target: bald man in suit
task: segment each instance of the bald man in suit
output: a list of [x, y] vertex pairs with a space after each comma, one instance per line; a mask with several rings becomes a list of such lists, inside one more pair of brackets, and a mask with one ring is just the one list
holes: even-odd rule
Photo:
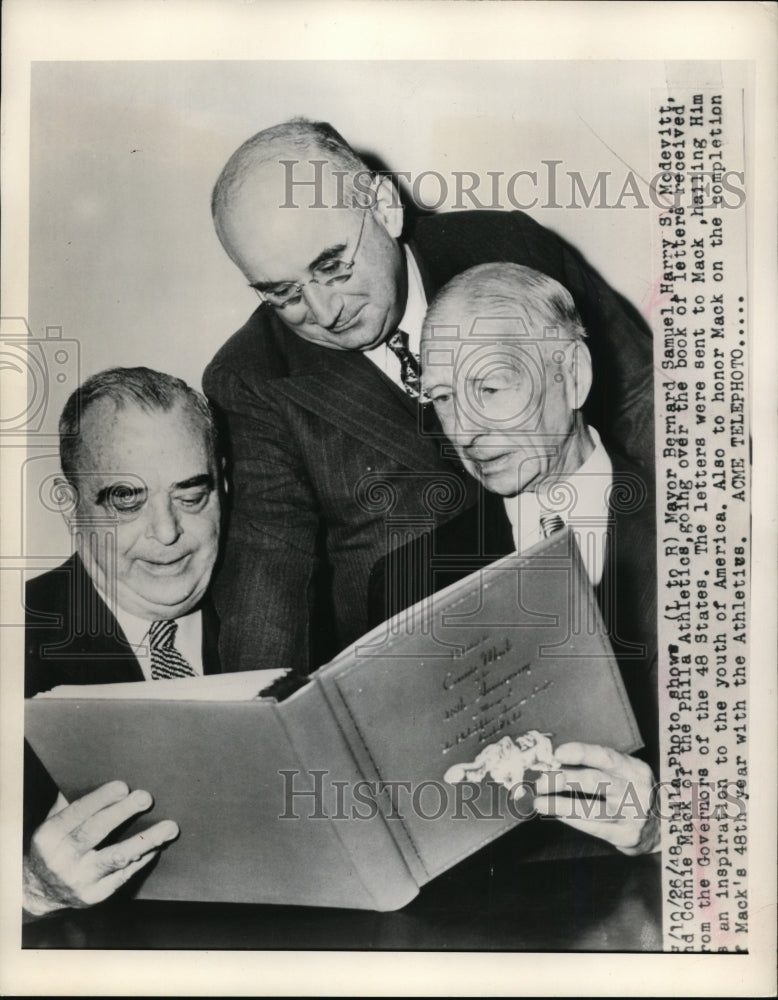
[[425, 217], [408, 226], [398, 194], [388, 177], [373, 173], [342, 137], [326, 123], [295, 120], [266, 129], [244, 143], [228, 161], [213, 191], [213, 216], [223, 247], [262, 301], [250, 320], [221, 349], [206, 370], [202, 385], [225, 421], [231, 459], [232, 508], [224, 558], [214, 588], [221, 624], [221, 650], [236, 670], [279, 665], [305, 674], [360, 636], [367, 627], [367, 583], [371, 567], [387, 550], [387, 523], [397, 517], [416, 535], [473, 503], [476, 486], [459, 459], [442, 448], [435, 410], [419, 404], [416, 358], [427, 301], [452, 277], [479, 263], [505, 260], [531, 266], [557, 279], [570, 290], [589, 330], [597, 375], [587, 406], [611, 449], [640, 463], [652, 461], [652, 337], [638, 313], [609, 287], [571, 246], [521, 212], [467, 211]]

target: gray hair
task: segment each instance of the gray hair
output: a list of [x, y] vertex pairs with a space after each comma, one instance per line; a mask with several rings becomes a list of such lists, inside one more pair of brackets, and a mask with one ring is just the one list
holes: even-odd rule
[[473, 267], [455, 277], [445, 285], [430, 304], [425, 320], [425, 329], [434, 327], [439, 316], [445, 311], [466, 304], [468, 315], [491, 319], [514, 318], [526, 321], [530, 329], [540, 322], [543, 330], [561, 329], [572, 339], [583, 340], [587, 335], [571, 294], [559, 282], [545, 274], [525, 266], [509, 262], [494, 262]]
[[215, 458], [217, 451], [217, 433], [213, 415], [206, 398], [179, 378], [144, 367], [123, 368], [117, 367], [102, 371], [86, 379], [68, 398], [59, 420], [60, 462], [63, 474], [71, 485], [75, 485], [79, 455], [82, 446], [81, 421], [90, 406], [102, 399], [109, 399], [118, 409], [134, 405], [146, 411], [169, 411], [177, 404], [181, 404], [202, 424], [210, 452]]

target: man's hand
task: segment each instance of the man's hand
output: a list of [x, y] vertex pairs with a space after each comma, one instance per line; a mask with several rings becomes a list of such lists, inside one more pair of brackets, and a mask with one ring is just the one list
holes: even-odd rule
[[635, 758], [600, 745], [572, 742], [558, 746], [554, 755], [562, 765], [562, 770], [543, 773], [536, 783], [535, 809], [538, 813], [555, 817], [576, 828], [609, 842], [628, 855], [646, 854], [659, 848], [660, 832], [659, 818], [653, 807], [654, 776], [649, 766]]
[[29, 916], [38, 917], [66, 907], [86, 907], [105, 900], [133, 875], [153, 859], [161, 846], [178, 835], [179, 829], [174, 822], [165, 820], [119, 843], [96, 849], [111, 832], [131, 817], [150, 808], [153, 800], [148, 792], [140, 790], [130, 791], [124, 782], [112, 781], [68, 805], [57, 802], [48, 817], [32, 835], [29, 853], [24, 859], [23, 908]]

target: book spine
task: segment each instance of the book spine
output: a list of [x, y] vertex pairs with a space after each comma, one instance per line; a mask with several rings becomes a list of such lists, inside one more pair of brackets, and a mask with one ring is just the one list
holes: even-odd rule
[[287, 788], [287, 807], [295, 810], [305, 822], [328, 822], [342, 845], [350, 868], [374, 902], [374, 908], [381, 911], [399, 909], [417, 895], [420, 884], [411, 868], [376, 800], [373, 776], [359, 766], [318, 679], [314, 680], [278, 706], [278, 714], [302, 764], [300, 774], [284, 778], [293, 785]]
[[384, 817], [397, 851], [401, 854], [407, 867], [418, 886], [426, 884], [433, 875], [426, 867], [405, 824], [402, 813], [393, 797], [390, 784], [385, 781], [373, 757], [369, 743], [353, 716], [338, 686], [338, 669], [332, 669], [333, 664], [319, 671], [315, 676], [315, 681], [320, 688], [333, 716], [361, 774], [374, 792], [376, 806]]

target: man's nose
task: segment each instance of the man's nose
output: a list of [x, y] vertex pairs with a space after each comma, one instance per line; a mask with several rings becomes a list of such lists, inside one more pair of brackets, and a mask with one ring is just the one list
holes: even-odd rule
[[147, 535], [157, 540], [161, 545], [173, 545], [182, 534], [178, 513], [170, 500], [166, 499], [150, 506], [147, 530]]
[[478, 413], [471, 400], [467, 400], [463, 403], [457, 400], [454, 407], [455, 432], [458, 438], [459, 444], [470, 445], [485, 429], [483, 419]]
[[303, 286], [303, 294], [310, 314], [317, 325], [326, 328], [335, 326], [344, 306], [343, 296], [335, 289], [313, 281]]

